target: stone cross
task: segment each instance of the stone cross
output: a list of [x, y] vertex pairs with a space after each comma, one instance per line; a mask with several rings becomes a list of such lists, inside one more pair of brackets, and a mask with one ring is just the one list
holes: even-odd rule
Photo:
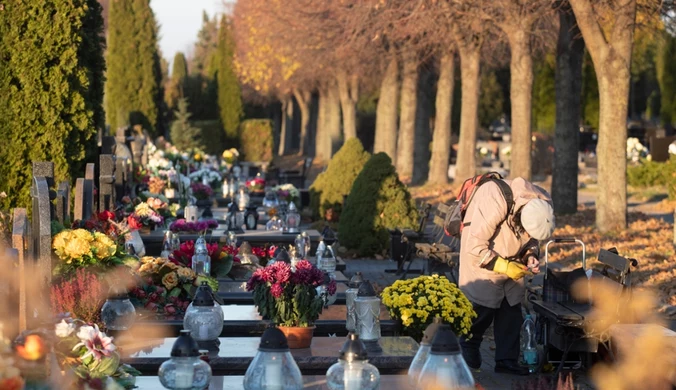
[[98, 212], [102, 212], [106, 210], [113, 211], [115, 208], [115, 176], [116, 174], [115, 169], [116, 167], [115, 156], [111, 155], [100, 155], [99, 198], [99, 207]]
[[70, 187], [68, 181], [64, 181], [59, 184], [57, 191], [56, 204], [56, 218], [61, 224], [65, 224], [70, 218]]
[[[49, 298], [52, 270], [51, 235], [51, 217], [49, 191], [46, 179], [43, 177], [33, 177], [31, 190], [32, 206], [32, 215], [30, 248], [30, 252], [36, 268], [31, 274], [31, 283], [36, 285], [37, 289], [36, 293], [41, 302], [50, 302]], [[39, 313], [40, 317], [48, 315], [48, 313]]]
[[12, 242], [12, 247], [15, 251], [17, 256], [18, 286], [18, 331], [22, 332], [27, 329], [28, 308], [26, 279], [27, 275], [31, 275], [30, 268], [30, 264], [27, 260], [27, 255], [26, 250], [29, 246], [29, 228], [27, 216], [27, 210], [23, 208], [14, 208], [13, 213]]

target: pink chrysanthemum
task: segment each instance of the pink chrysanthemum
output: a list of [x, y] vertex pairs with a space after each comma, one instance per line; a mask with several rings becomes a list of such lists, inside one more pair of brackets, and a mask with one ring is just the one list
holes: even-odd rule
[[283, 294], [284, 290], [281, 284], [280, 283], [276, 283], [271, 286], [270, 291], [271, 295], [276, 298], [280, 298]]

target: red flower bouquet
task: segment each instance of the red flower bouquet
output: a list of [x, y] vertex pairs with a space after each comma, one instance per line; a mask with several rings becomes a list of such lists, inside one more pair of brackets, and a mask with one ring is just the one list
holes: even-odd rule
[[[312, 326], [323, 310], [324, 302], [322, 296], [318, 293], [316, 288], [324, 282], [324, 274], [305, 259], [296, 264], [295, 269], [285, 262], [278, 262], [255, 271], [247, 283], [247, 291], [252, 291], [255, 304], [261, 316], [281, 326], [298, 327], [305, 327]], [[329, 294], [334, 294], [336, 287], [334, 280], [328, 287]]]

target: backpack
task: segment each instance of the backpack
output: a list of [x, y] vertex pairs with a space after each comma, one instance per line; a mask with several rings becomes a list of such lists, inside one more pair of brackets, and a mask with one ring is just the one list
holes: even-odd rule
[[463, 223], [467, 209], [478, 187], [488, 182], [493, 182], [497, 184], [502, 192], [507, 204], [507, 213], [503, 222], [505, 221], [512, 212], [514, 205], [513, 193], [509, 185], [505, 182], [500, 174], [495, 172], [491, 172], [481, 175], [477, 175], [465, 181], [462, 186], [455, 201], [450, 206], [444, 222], [444, 228], [446, 235], [460, 239], [463, 228], [470, 225], [471, 222]]

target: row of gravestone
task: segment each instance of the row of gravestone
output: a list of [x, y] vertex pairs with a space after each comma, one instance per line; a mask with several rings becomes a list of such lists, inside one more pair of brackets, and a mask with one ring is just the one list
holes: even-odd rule
[[[86, 164], [85, 178], [77, 178], [75, 186], [75, 197], [72, 218], [71, 214], [69, 181], [63, 181], [56, 187], [54, 177], [54, 165], [50, 162], [33, 162], [33, 175], [30, 193], [31, 197], [32, 215], [29, 219], [26, 208], [14, 208], [13, 213], [12, 240], [13, 256], [7, 256], [1, 259], [9, 264], [0, 264], [3, 269], [10, 269], [16, 274], [7, 276], [5, 283], [12, 284], [12, 291], [0, 305], [0, 315], [5, 318], [15, 317], [19, 332], [37, 325], [50, 315], [50, 290], [52, 278], [52, 239], [51, 230], [52, 220], [65, 224], [72, 220], [87, 220], [97, 212], [114, 209], [116, 205], [116, 158], [112, 155], [99, 155], [100, 161], [98, 183], [98, 202], [95, 196], [95, 164]], [[13, 259], [15, 265], [11, 266]]]

